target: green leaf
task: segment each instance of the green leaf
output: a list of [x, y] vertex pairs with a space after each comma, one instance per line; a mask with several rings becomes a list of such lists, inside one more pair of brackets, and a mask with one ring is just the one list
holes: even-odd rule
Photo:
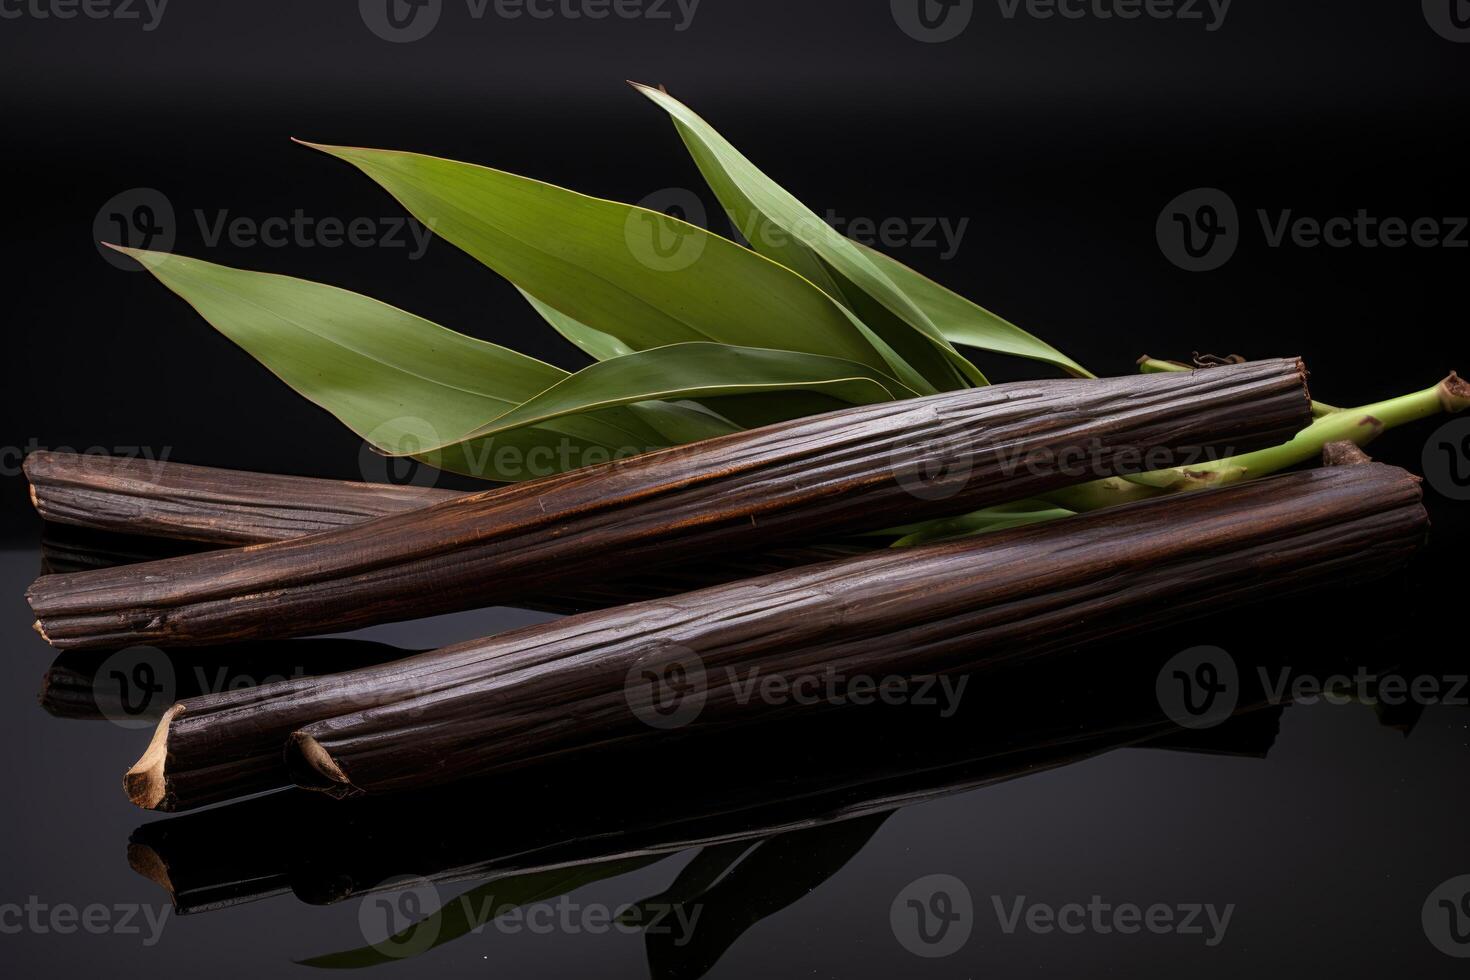
[[588, 326], [560, 312], [524, 290], [517, 287], [524, 298], [550, 325], [569, 341], [594, 358], [600, 361], [633, 353], [635, 349], [618, 338]]
[[660, 90], [634, 83], [634, 87], [669, 113], [698, 167], [731, 218], [755, 250], [782, 263], [817, 284], [841, 302], [935, 386], [944, 390], [986, 382], [982, 374], [954, 348], [922, 308], [906, 295], [877, 263], [754, 165], [710, 125], [682, 103]]
[[[840, 402], [832, 407], [890, 401], [915, 395], [889, 377], [855, 362], [816, 355], [705, 343], [688, 343], [638, 352], [592, 364], [476, 429], [466, 437], [478, 439], [597, 410], [652, 401], [702, 398], [768, 392], [802, 391], [820, 394]], [[810, 414], [805, 404], [797, 403], [788, 418]]]
[[976, 511], [955, 517], [921, 523], [900, 529], [905, 535], [893, 543], [891, 547], [907, 547], [942, 540], [972, 536], [1024, 525], [1074, 516], [1074, 512], [1040, 500], [1022, 500]]
[[952, 343], [1044, 362], [1054, 365], [1074, 376], [1086, 378], [1096, 377], [1091, 372], [1055, 348], [1011, 323], [920, 274], [897, 260], [856, 242], [857, 246], [887, 273], [890, 279], [921, 307], [929, 318]]
[[702, 341], [820, 354], [856, 361], [883, 372], [890, 367], [859, 326], [827, 294], [779, 264], [701, 228], [659, 212], [600, 199], [489, 168], [406, 152], [307, 144], [353, 164], [395, 196], [421, 222], [569, 320], [585, 325], [635, 350]]
[[219, 330], [306, 398], [328, 411], [376, 448], [390, 455], [419, 455], [435, 465], [488, 479], [515, 480], [545, 474], [526, 463], [534, 454], [554, 450], [558, 459], [599, 460], [637, 448], [672, 444], [627, 408], [561, 419], [506, 434], [492, 443], [483, 439], [432, 455], [424, 452], [437, 445], [462, 442], [478, 427], [568, 378], [567, 372], [523, 354], [460, 334], [379, 301], [342, 289], [295, 278], [236, 269], [166, 253], [119, 248], [136, 259]]
[[[381, 942], [365, 947], [298, 960], [299, 965], [330, 969], [357, 969], [406, 960], [479, 930], [502, 914], [567, 894], [586, 885], [646, 867], [669, 856], [660, 854], [577, 865], [505, 877], [471, 889], [428, 916]], [[374, 896], [368, 895], [362, 901], [372, 901]]]

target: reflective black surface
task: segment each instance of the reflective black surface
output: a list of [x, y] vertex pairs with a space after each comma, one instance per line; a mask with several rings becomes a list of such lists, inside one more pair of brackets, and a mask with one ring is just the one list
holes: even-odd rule
[[[115, 967], [121, 974], [250, 976], [333, 967], [434, 975], [800, 976], [1013, 975], [1034, 972], [1225, 975], [1326, 970], [1448, 976], [1461, 967], [1431, 941], [1457, 949], [1448, 908], [1423, 909], [1436, 887], [1470, 870], [1470, 846], [1461, 830], [1469, 712], [1462, 649], [1423, 642], [1450, 623], [1440, 548], [1387, 582], [1207, 621], [970, 678], [957, 705], [870, 705], [740, 732], [686, 734], [654, 749], [578, 758], [428, 795], [342, 802], [291, 791], [175, 817], [146, 814], [125, 802], [118, 777], [142, 749], [161, 697], [88, 675], [75, 654], [57, 658], [47, 679], [51, 711], [63, 685], [72, 710], [50, 713], [31, 698], [49, 651], [30, 631], [20, 595], [39, 565], [35, 549], [4, 552], [8, 657], [7, 782], [16, 791], [5, 846], [4, 947], [10, 961], [31, 970]], [[282, 642], [276, 651], [214, 651], [230, 671], [210, 671], [208, 650], [170, 657], [176, 690], [294, 673], [331, 653], [370, 659], [544, 618], [515, 610], [490, 611], [377, 629], [347, 641]], [[1181, 652], [1207, 645], [1214, 666], [1234, 670], [1233, 713], [1190, 716], [1170, 694]], [[1299, 695], [1326, 681], [1335, 703], [1281, 703], [1282, 676]]]
[[[172, 0], [155, 30], [121, 19], [42, 17], [49, 0], [0, 1], [0, 170], [6, 179], [4, 384], [0, 394], [0, 622], [6, 801], [0, 839], [0, 972], [14, 976], [251, 977], [314, 973], [299, 961], [361, 947], [443, 903], [434, 950], [373, 968], [374, 975], [815, 977], [1455, 975], [1469, 918], [1454, 878], [1470, 873], [1465, 816], [1468, 708], [1312, 704], [1253, 711], [1203, 731], [1174, 731], [1156, 697], [1160, 667], [1196, 646], [1223, 648], [1245, 679], [1340, 669], [1455, 677], [1465, 672], [1467, 510], [1459, 483], [1428, 485], [1434, 543], [1407, 574], [1377, 586], [1220, 618], [1035, 666], [1023, 677], [976, 679], [955, 718], [888, 710], [651, 755], [591, 760], [431, 799], [333, 813], [322, 800], [287, 797], [169, 819], [134, 810], [119, 786], [149, 731], [112, 724], [124, 691], [88, 700], [97, 661], [62, 661], [32, 632], [21, 593], [41, 566], [19, 458], [34, 447], [143, 451], [187, 462], [359, 479], [361, 441], [282, 385], [145, 276], [116, 268], [94, 243], [117, 201], [149, 187], [171, 202], [179, 251], [222, 263], [312, 278], [368, 293], [451, 327], [574, 367], [583, 361], [529, 312], [516, 292], [453, 247], [323, 247], [314, 234], [285, 248], [211, 237], [220, 219], [387, 220], [401, 213], [375, 186], [286, 137], [413, 149], [496, 166], [622, 201], [686, 187], [717, 212], [665, 117], [621, 84], [627, 76], [670, 86], [783, 185], [848, 232], [899, 219], [898, 257], [1053, 342], [1100, 373], [1130, 372], [1137, 354], [1185, 358], [1192, 350], [1308, 358], [1317, 397], [1347, 406], [1422, 388], [1465, 363], [1465, 247], [1275, 246], [1268, 235], [1282, 217], [1434, 218], [1447, 233], [1464, 215], [1470, 58], [1463, 0], [1234, 3], [1217, 31], [1200, 21], [1015, 15], [978, 0], [964, 35], [937, 45], [911, 39], [884, 0], [703, 0], [687, 31], [653, 20], [471, 17], [453, 0], [430, 38], [394, 45], [372, 36], [352, 0]], [[685, 898], [703, 910], [692, 934], [489, 925], [455, 939], [451, 915], [494, 898], [555, 897], [567, 887], [580, 912]], [[1108, 932], [1004, 932], [994, 910], [1087, 903], [1234, 906], [1223, 936]], [[1168, 203], [1196, 188], [1220, 188], [1239, 210], [1240, 243], [1228, 263], [1208, 273], [1181, 269], [1157, 231]], [[432, 647], [545, 617], [508, 609], [367, 631], [343, 655]], [[293, 670], [323, 652], [237, 655], [224, 675], [184, 657], [177, 690]], [[1387, 435], [1373, 455], [1419, 471], [1438, 421]], [[925, 958], [960, 936], [961, 889], [912, 885], [935, 874], [959, 879], [974, 906], [969, 939], [947, 956]], [[402, 875], [435, 883], [385, 907], [359, 894]], [[163, 861], [183, 903], [229, 905], [177, 916], [155, 878]], [[930, 220], [965, 229], [959, 243], [913, 241]], [[985, 358], [992, 378], [1031, 376], [1031, 365]], [[36, 700], [50, 668], [49, 707]]]

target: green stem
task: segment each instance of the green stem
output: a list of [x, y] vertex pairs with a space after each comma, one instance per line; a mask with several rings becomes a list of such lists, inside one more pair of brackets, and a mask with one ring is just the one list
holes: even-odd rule
[[[1346, 440], [1362, 447], [1387, 430], [1443, 413], [1456, 413], [1470, 409], [1470, 384], [1453, 373], [1434, 387], [1353, 409], [1330, 409], [1285, 444], [1192, 466], [1167, 469], [1126, 477], [1110, 477], [1052, 492], [1039, 498], [955, 518], [907, 527], [897, 547], [947, 537], [966, 537], [1021, 523], [1039, 522], [1179, 492], [1189, 492], [1261, 477], [1320, 458], [1326, 445]], [[1146, 358], [1139, 365], [1146, 372], [1188, 370], [1184, 367]], [[1010, 511], [1025, 511], [1025, 517], [1019, 521]], [[1045, 509], [1045, 502], [1054, 505], [1055, 509]]]
[[1151, 472], [1132, 477], [1111, 477], [1044, 495], [1046, 500], [1076, 511], [1097, 509], [1171, 493], [1201, 489], [1257, 478], [1316, 459], [1328, 443], [1346, 440], [1362, 447], [1387, 430], [1445, 412], [1456, 413], [1470, 407], [1470, 386], [1453, 374], [1436, 386], [1355, 409], [1339, 409], [1322, 416], [1288, 442], [1275, 447], [1195, 465]]

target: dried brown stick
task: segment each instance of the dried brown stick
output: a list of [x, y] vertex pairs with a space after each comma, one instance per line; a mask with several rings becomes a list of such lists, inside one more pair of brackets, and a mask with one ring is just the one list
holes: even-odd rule
[[[750, 555], [739, 555], [649, 569], [610, 569], [606, 578], [588, 582], [563, 592], [523, 595], [510, 600], [515, 606], [545, 612], [568, 614], [669, 595], [788, 568], [860, 554], [891, 543], [891, 536], [858, 536], [839, 541], [773, 549]], [[65, 574], [164, 559], [197, 552], [198, 548], [188, 542], [158, 537], [121, 536], [112, 532], [49, 523], [41, 538], [42, 574]], [[217, 645], [209, 648], [183, 648], [207, 651], [221, 648]], [[349, 669], [346, 663], [337, 669]]]
[[299, 785], [341, 794], [394, 792], [453, 782], [551, 755], [649, 737], [691, 708], [701, 724], [750, 723], [796, 708], [796, 698], [767, 703], [749, 685], [779, 681], [778, 690], [820, 689], [823, 678], [883, 678], [972, 669], [1226, 606], [1380, 572], [1406, 558], [1421, 541], [1427, 523], [1417, 479], [1399, 469], [1372, 463], [1300, 473], [1197, 495], [1184, 495], [965, 541], [850, 560], [553, 623], [485, 644], [420, 659], [422, 693], [314, 723], [293, 734], [287, 760]]
[[170, 538], [223, 546], [254, 544], [283, 540], [359, 524], [371, 519], [414, 510], [460, 496], [454, 491], [439, 488], [362, 483], [202, 467], [162, 460], [43, 451], [30, 454], [23, 464], [34, 506], [45, 520], [111, 532]]
[[337, 631], [568, 589], [606, 576], [609, 567], [647, 568], [804, 543], [851, 531], [879, 528], [1022, 498], [1100, 476], [1157, 467], [1166, 456], [1200, 455], [1207, 446], [1240, 450], [1282, 441], [1310, 418], [1302, 362], [1286, 358], [1196, 372], [1081, 381], [1024, 382], [845, 410], [679, 447], [475, 495], [305, 538], [130, 567], [40, 578], [27, 593], [41, 634], [60, 649], [144, 643], [194, 645]]

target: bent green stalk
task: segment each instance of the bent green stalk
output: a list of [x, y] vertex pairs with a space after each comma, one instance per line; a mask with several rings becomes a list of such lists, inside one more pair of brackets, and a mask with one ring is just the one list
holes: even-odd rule
[[[1265, 476], [1318, 459], [1328, 444], [1345, 440], [1362, 447], [1390, 429], [1445, 413], [1452, 414], [1470, 409], [1470, 384], [1453, 372], [1446, 379], [1429, 388], [1356, 408], [1344, 409], [1315, 405], [1324, 410], [1310, 426], [1286, 443], [1266, 449], [1192, 465], [1159, 470], [1126, 477], [1111, 477], [1059, 490], [1037, 498], [941, 521], [900, 529], [906, 534], [893, 546], [904, 546], [946, 537], [963, 537], [997, 530], [1020, 523], [1041, 522], [1172, 493], [1201, 490]], [[1149, 373], [1190, 368], [1147, 358], [1140, 361], [1141, 370]]]
[[1357, 408], [1331, 410], [1286, 443], [1263, 450], [1193, 465], [1150, 472], [1127, 478], [1112, 477], [1050, 493], [1045, 499], [1064, 508], [1081, 511], [1097, 509], [1169, 493], [1202, 489], [1260, 477], [1316, 459], [1328, 443], [1347, 440], [1362, 447], [1387, 430], [1443, 413], [1458, 413], [1470, 406], [1470, 385], [1453, 373], [1446, 380], [1426, 389]]

